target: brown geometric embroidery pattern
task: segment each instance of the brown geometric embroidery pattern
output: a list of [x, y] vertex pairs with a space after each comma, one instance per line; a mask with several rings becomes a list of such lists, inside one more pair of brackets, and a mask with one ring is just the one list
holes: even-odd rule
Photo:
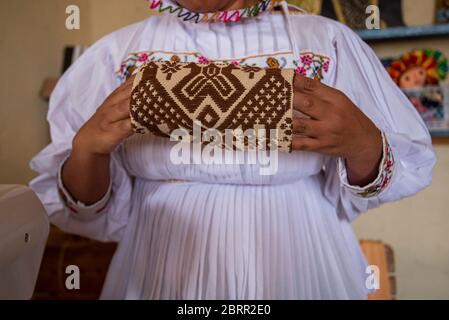
[[[196, 120], [201, 122], [203, 132], [208, 129], [216, 129], [224, 138], [226, 129], [239, 129], [243, 132], [249, 129], [260, 130], [265, 130], [266, 135], [264, 141], [257, 141], [265, 144], [268, 149], [277, 148], [281, 151], [291, 152], [292, 139], [293, 89], [294, 70], [290, 69], [247, 67], [235, 65], [184, 63], [176, 61], [151, 61], [142, 66], [135, 78], [131, 97], [130, 110], [132, 123], [135, 131], [139, 133], [150, 133], [168, 138], [173, 130], [183, 128], [193, 135], [193, 125]], [[277, 134], [273, 137], [270, 133], [273, 128]], [[276, 142], [274, 147], [271, 142]]]

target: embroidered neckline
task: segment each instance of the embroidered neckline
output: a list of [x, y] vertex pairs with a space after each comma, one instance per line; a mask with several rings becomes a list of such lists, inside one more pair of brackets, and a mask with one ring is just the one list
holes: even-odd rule
[[168, 13], [176, 16], [180, 19], [187, 22], [201, 23], [220, 22], [226, 23], [231, 22], [239, 22], [241, 19], [255, 17], [265, 13], [273, 12], [273, 9], [283, 0], [262, 0], [257, 4], [251, 7], [235, 10], [229, 10], [206, 13], [199, 13], [191, 11], [169, 0], [147, 0], [149, 3], [149, 9], [159, 13]]

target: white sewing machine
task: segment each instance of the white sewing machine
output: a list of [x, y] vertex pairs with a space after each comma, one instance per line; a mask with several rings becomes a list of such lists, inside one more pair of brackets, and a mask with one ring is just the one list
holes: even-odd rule
[[26, 187], [15, 185], [0, 185], [0, 299], [30, 299], [33, 294], [43, 254], [49, 231], [49, 220], [44, 208], [39, 200], [32, 190]]

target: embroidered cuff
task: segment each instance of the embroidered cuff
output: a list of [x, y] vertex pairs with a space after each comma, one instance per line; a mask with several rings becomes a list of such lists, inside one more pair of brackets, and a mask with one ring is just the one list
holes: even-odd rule
[[63, 184], [62, 179], [62, 170], [63, 166], [67, 160], [68, 156], [61, 164], [58, 171], [58, 190], [60, 197], [64, 204], [73, 216], [81, 220], [92, 220], [98, 217], [104, 212], [108, 204], [111, 197], [112, 183], [109, 184], [108, 190], [103, 198], [96, 203], [88, 206], [83, 203], [79, 201], [74, 200]]
[[390, 146], [386, 137], [385, 133], [382, 132], [383, 148], [383, 156], [379, 168], [379, 173], [377, 177], [373, 182], [368, 185], [364, 187], [354, 186], [349, 184], [347, 176], [346, 166], [344, 160], [340, 158], [338, 160], [338, 168], [340, 179], [344, 187], [345, 187], [353, 193], [363, 198], [369, 198], [377, 196], [381, 193], [388, 187], [390, 183], [392, 178], [395, 160]]

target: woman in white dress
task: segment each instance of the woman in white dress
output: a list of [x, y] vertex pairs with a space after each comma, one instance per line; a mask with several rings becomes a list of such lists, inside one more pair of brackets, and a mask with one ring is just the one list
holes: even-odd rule
[[[53, 223], [66, 231], [102, 241], [119, 241], [119, 246], [111, 264], [101, 298], [124, 299], [363, 299], [367, 297], [365, 261], [350, 223], [369, 209], [413, 195], [430, 184], [435, 158], [428, 131], [412, 105], [391, 80], [371, 49], [345, 26], [322, 17], [305, 14], [281, 1], [212, 0], [208, 1], [181, 0], [176, 3], [166, 0], [150, 0], [150, 8], [158, 13], [141, 22], [112, 33], [96, 43], [64, 74], [51, 97], [48, 119], [51, 129], [52, 143], [32, 160], [31, 165], [40, 175], [30, 183], [46, 207]], [[133, 71], [148, 60], [173, 58], [204, 64], [222, 62], [267, 67], [292, 68], [296, 69], [294, 108], [310, 117], [294, 117], [293, 153], [279, 153], [278, 173], [268, 176], [260, 175], [258, 164], [175, 164], [170, 161], [170, 151], [175, 142], [150, 135], [133, 135], [128, 111]]]

